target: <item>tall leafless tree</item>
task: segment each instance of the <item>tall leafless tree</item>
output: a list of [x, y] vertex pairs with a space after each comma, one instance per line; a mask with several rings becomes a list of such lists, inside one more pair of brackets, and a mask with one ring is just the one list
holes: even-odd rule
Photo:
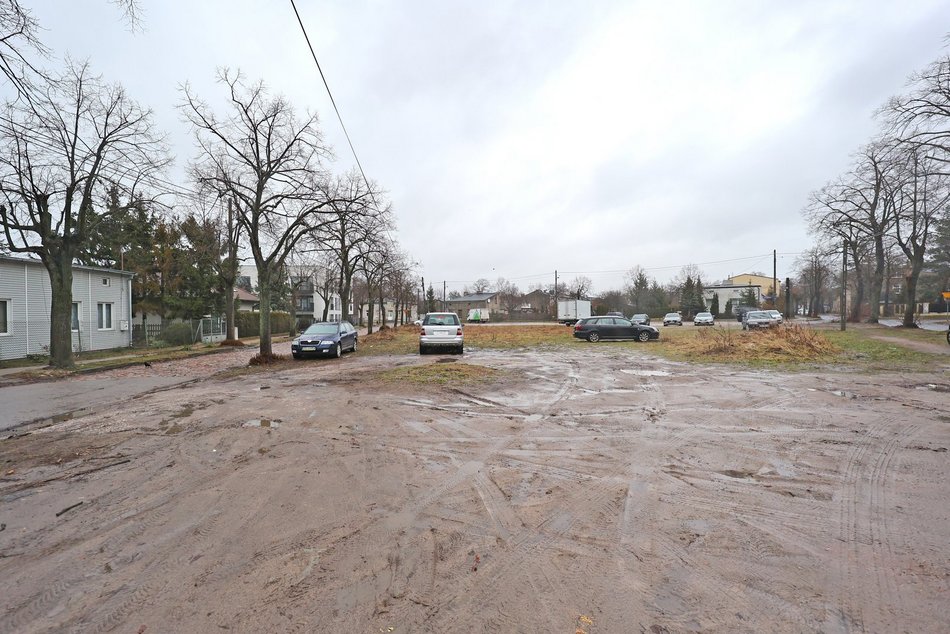
[[118, 84], [107, 84], [91, 73], [88, 64], [70, 65], [57, 76], [39, 79], [30, 89], [32, 98], [7, 101], [0, 119], [0, 219], [8, 247], [12, 252], [33, 254], [41, 260], [50, 275], [51, 291], [50, 357], [54, 367], [71, 367], [73, 363], [70, 323], [73, 261], [86, 243], [95, 222], [105, 216], [94, 211], [98, 203], [105, 200], [110, 188], [123, 192], [128, 200], [136, 198], [136, 187], [167, 162], [164, 145], [154, 132], [151, 113], [130, 100]]
[[902, 324], [906, 327], [915, 327], [915, 318], [918, 280], [924, 265], [928, 242], [936, 217], [945, 210], [950, 202], [950, 173], [942, 169], [939, 161], [934, 159], [928, 147], [922, 145], [904, 146], [899, 171], [889, 180], [886, 191], [887, 200], [893, 206], [896, 219], [895, 230], [896, 242], [909, 260], [909, 269], [905, 277], [905, 286], [904, 290], [906, 306]]
[[247, 85], [240, 74], [224, 70], [219, 73], [219, 82], [227, 87], [230, 109], [228, 116], [220, 116], [186, 86], [181, 110], [194, 128], [201, 152], [195, 164], [195, 175], [200, 182], [232, 197], [237, 203], [235, 210], [257, 269], [260, 301], [260, 356], [265, 359], [273, 356], [270, 318], [271, 292], [288, 257], [302, 239], [328, 222], [323, 213], [330, 203], [323, 194], [327, 176], [322, 162], [331, 155], [323, 139], [315, 113], [299, 120], [292, 105], [282, 97], [271, 97], [262, 83]]

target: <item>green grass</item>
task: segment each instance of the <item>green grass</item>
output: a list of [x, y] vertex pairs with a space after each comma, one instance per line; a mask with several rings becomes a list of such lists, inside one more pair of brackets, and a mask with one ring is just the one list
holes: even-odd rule
[[404, 366], [383, 371], [378, 374], [381, 379], [388, 382], [404, 382], [428, 385], [455, 385], [475, 383], [489, 383], [497, 380], [505, 374], [501, 371], [483, 366], [467, 364], [460, 362], [445, 363], [435, 362], [422, 365]]

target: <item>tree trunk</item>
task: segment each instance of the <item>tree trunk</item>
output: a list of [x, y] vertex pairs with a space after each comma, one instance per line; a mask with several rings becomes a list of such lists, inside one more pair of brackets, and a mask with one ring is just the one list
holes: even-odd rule
[[49, 255], [44, 261], [49, 275], [51, 291], [50, 326], [50, 344], [49, 349], [51, 366], [66, 369], [74, 367], [71, 330], [72, 282], [73, 276], [71, 251], [63, 249], [57, 253]]
[[296, 334], [296, 306], [298, 298], [298, 289], [292, 285], [291, 295], [289, 309], [290, 322], [289, 327], [289, 337], [294, 338]]
[[905, 278], [906, 289], [905, 290], [906, 303], [904, 316], [902, 325], [905, 327], [916, 327], [915, 323], [916, 303], [916, 290], [920, 273], [923, 267], [923, 256], [915, 255], [911, 262], [911, 272]]
[[380, 318], [381, 322], [380, 329], [381, 330], [386, 327], [387, 323], [386, 313], [385, 308], [384, 296], [382, 290], [382, 285], [380, 288], [379, 300], [380, 312]]
[[878, 323], [881, 313], [881, 293], [884, 282], [885, 260], [885, 253], [883, 241], [883, 235], [876, 235], [874, 239], [875, 259], [875, 266], [871, 278], [871, 283], [869, 291], [870, 315], [868, 321], [870, 323]]
[[367, 325], [368, 333], [366, 334], [372, 334], [374, 325], [374, 309], [375, 303], [371, 298], [368, 303]]
[[865, 288], [865, 277], [862, 272], [862, 264], [858, 257], [858, 251], [856, 246], [851, 249], [851, 256], [854, 263], [855, 277], [855, 293], [852, 299], [851, 313], [849, 321], [853, 323], [857, 323], [861, 321], [861, 311], [864, 300]]
[[350, 320], [348, 299], [350, 295], [352, 287], [352, 273], [344, 273], [342, 276], [342, 282], [340, 292], [342, 318], [345, 322]]
[[266, 359], [272, 356], [271, 315], [271, 287], [270, 272], [266, 268], [258, 265], [258, 275], [260, 310], [260, 336], [259, 353], [262, 358]]

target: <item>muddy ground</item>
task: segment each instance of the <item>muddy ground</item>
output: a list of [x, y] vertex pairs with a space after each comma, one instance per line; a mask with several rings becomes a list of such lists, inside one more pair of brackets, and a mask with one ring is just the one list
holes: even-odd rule
[[[0, 632], [604, 632], [940, 632], [950, 620], [950, 372], [945, 366], [927, 374], [783, 373], [673, 364], [648, 357], [649, 346], [631, 349], [580, 344], [564, 351], [470, 352], [464, 357], [360, 357], [302, 363], [276, 373], [201, 381], [136, 399], [0, 441]], [[494, 381], [442, 387], [380, 380], [377, 371], [400, 365], [443, 363], [483, 365]]]

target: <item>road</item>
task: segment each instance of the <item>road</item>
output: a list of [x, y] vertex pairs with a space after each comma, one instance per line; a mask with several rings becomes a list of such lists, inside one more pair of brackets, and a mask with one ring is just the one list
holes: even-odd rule
[[[65, 379], [0, 387], [0, 431], [10, 431], [29, 422], [62, 420], [105, 409], [162, 389], [168, 389], [208, 377], [221, 370], [246, 366], [248, 361], [257, 351], [257, 347], [247, 347], [230, 352], [159, 363], [153, 363], [151, 367], [137, 366], [75, 376]], [[289, 342], [274, 343], [274, 351], [278, 354], [289, 354]]]
[[[824, 367], [807, 372], [670, 363], [652, 356], [651, 347], [582, 344], [550, 350], [470, 350], [463, 358], [441, 355], [360, 356], [305, 362], [272, 371], [215, 376], [94, 410], [0, 443], [0, 597], [0, 632], [241, 632], [264, 631], [415, 632], [937, 632], [950, 623], [950, 524], [947, 520], [950, 367], [921, 372], [856, 372]], [[467, 377], [442, 385], [425, 377]]]

